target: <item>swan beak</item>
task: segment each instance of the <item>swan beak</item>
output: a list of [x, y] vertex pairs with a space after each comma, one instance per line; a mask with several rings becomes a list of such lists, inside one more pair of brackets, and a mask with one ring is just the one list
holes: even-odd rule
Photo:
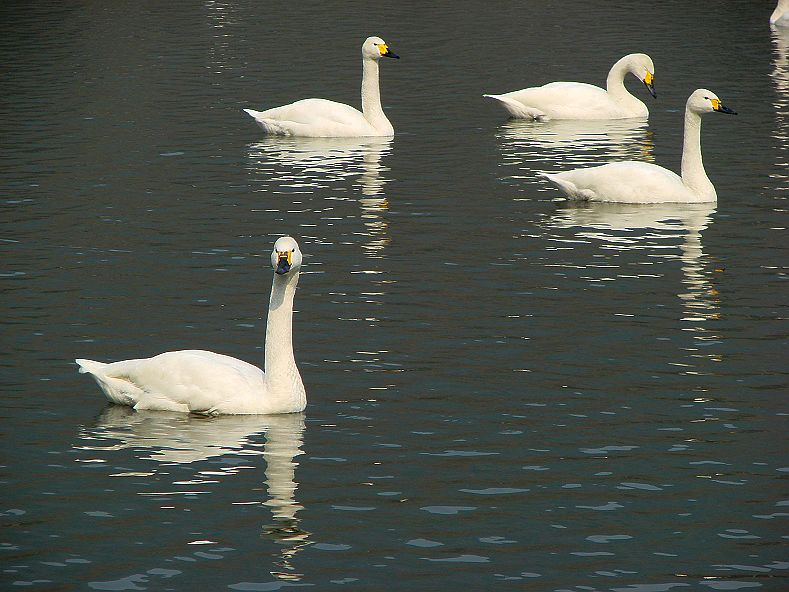
[[391, 51], [386, 44], [381, 44], [377, 46], [382, 57], [386, 57], [398, 59], [400, 58], [400, 56]]
[[285, 274], [289, 272], [291, 268], [291, 261], [292, 251], [278, 251], [278, 259], [277, 266], [275, 272], [276, 274], [281, 275]]
[[727, 114], [731, 114], [736, 115], [737, 113], [731, 109], [722, 104], [722, 102], [718, 99], [711, 99], [713, 110], [719, 112]]
[[647, 73], [643, 81], [646, 87], [653, 98], [656, 98], [656, 93], [654, 87], [654, 76], [651, 72], [647, 72]]

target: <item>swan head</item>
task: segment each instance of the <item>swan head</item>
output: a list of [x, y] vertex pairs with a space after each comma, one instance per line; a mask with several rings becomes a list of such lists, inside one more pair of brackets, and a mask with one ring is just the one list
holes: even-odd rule
[[283, 236], [276, 241], [271, 256], [272, 267], [277, 275], [283, 275], [298, 271], [302, 262], [302, 254], [295, 239], [289, 236]]
[[654, 65], [652, 60], [648, 55], [641, 53], [635, 53], [626, 56], [630, 72], [634, 74], [638, 79], [642, 81], [653, 98], [656, 98], [656, 93], [654, 87]]
[[736, 112], [725, 106], [715, 93], [706, 89], [698, 89], [689, 96], [687, 103], [687, 109], [699, 114], [711, 112], [717, 112], [736, 115]]
[[381, 38], [376, 36], [366, 38], [362, 46], [362, 53], [363, 57], [378, 60], [382, 57], [394, 58], [399, 59], [399, 56], [391, 51], [385, 41]]

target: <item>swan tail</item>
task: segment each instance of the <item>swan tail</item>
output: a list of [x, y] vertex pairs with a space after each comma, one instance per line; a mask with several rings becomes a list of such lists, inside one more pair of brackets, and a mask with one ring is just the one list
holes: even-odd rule
[[483, 97], [492, 99], [498, 101], [503, 108], [513, 117], [517, 118], [538, 120], [543, 121], [548, 119], [545, 113], [535, 108], [526, 105], [504, 95], [483, 94]]
[[258, 126], [262, 128], [265, 133], [272, 135], [288, 136], [293, 135], [293, 131], [288, 127], [277, 120], [265, 117], [265, 112], [256, 111], [251, 109], [243, 109], [244, 112], [254, 119]]
[[257, 119], [261, 112], [259, 111], [245, 108], [241, 110], [246, 113], [251, 117], [254, 119]]
[[76, 359], [75, 361], [79, 367], [79, 372], [93, 374], [108, 365], [107, 364], [90, 360], [84, 359]]
[[567, 197], [572, 199], [589, 200], [594, 199], [595, 193], [588, 189], [579, 188], [575, 183], [563, 177], [561, 173], [541, 173], [543, 172], [537, 174], [538, 176], [546, 179], [564, 193]]
[[135, 406], [144, 397], [145, 392], [127, 379], [119, 375], [112, 375], [107, 369], [112, 365], [85, 359], [75, 360], [79, 367], [79, 372], [89, 374], [94, 380], [110, 401], [119, 404], [131, 406]]

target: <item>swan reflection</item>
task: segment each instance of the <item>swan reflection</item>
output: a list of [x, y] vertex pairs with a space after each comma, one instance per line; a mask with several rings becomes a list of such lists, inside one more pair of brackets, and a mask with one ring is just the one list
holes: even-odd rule
[[[261, 533], [283, 546], [275, 563], [279, 570], [271, 573], [282, 579], [298, 579], [302, 576], [294, 571], [290, 561], [309, 541], [310, 533], [300, 528], [297, 513], [304, 507], [296, 502], [295, 457], [303, 453], [301, 449], [305, 427], [305, 417], [303, 413], [276, 415], [244, 415], [207, 417], [187, 414], [156, 411], [136, 411], [128, 407], [112, 405], [105, 410], [92, 428], [83, 428], [78, 449], [96, 451], [133, 450], [139, 459], [156, 461], [165, 466], [199, 463], [213, 457], [230, 455], [238, 457], [263, 456], [266, 462], [265, 475], [267, 499], [261, 503], [268, 507], [273, 521], [263, 526]], [[209, 473], [213, 480], [250, 466], [230, 465], [228, 471], [219, 471], [213, 466], [208, 472], [203, 465], [197, 465], [195, 478], [190, 484], [205, 483], [204, 477]], [[260, 444], [255, 437], [264, 433], [265, 442]]]
[[[776, 126], [774, 134], [781, 151], [779, 155], [781, 170], [785, 170], [789, 163], [789, 154], [785, 151], [789, 150], [789, 26], [779, 26], [771, 25], [771, 32], [774, 48], [775, 58], [771, 75], [776, 91], [775, 105], [776, 117]], [[787, 178], [785, 172], [782, 177]]]
[[[630, 250], [641, 250], [654, 251], [660, 248], [662, 257], [669, 258], [673, 256], [662, 250], [674, 247], [680, 236], [679, 254], [674, 256], [681, 260], [683, 273], [682, 288], [676, 295], [683, 301], [684, 312], [683, 321], [697, 323], [718, 318], [720, 305], [719, 296], [712, 279], [713, 270], [703, 252], [702, 233], [710, 224], [716, 204], [626, 204], [571, 202], [557, 210], [550, 223], [554, 228], [574, 228], [578, 238], [590, 239], [602, 244], [603, 248], [621, 251]], [[704, 325], [695, 325], [688, 330], [697, 332], [698, 339], [708, 339], [712, 337]]]
[[380, 258], [382, 249], [390, 242], [386, 217], [389, 207], [384, 190], [388, 180], [384, 175], [389, 169], [381, 163], [383, 157], [392, 151], [392, 140], [385, 138], [279, 138], [269, 137], [248, 146], [248, 169], [257, 177], [258, 191], [293, 194], [313, 194], [317, 191], [329, 189], [335, 183], [349, 181], [360, 190], [362, 196], [359, 200], [362, 212], [362, 217], [369, 239], [363, 246], [367, 255], [373, 258]]
[[577, 121], [559, 120], [540, 122], [520, 120], [511, 120], [502, 125], [496, 134], [501, 146], [503, 166], [516, 167], [519, 172], [509, 178], [533, 178], [541, 170], [553, 171], [605, 163], [614, 160], [631, 160], [654, 161], [652, 135], [646, 119], [635, 119]]

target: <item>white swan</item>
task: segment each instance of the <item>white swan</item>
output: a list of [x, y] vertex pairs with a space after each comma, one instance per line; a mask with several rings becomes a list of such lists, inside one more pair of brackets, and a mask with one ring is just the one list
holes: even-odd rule
[[644, 83], [652, 96], [657, 97], [654, 88], [654, 67], [651, 58], [645, 54], [635, 53], [624, 56], [613, 65], [607, 77], [605, 90], [590, 84], [575, 82], [554, 82], [538, 87], [528, 88], [499, 95], [487, 94], [482, 96], [497, 100], [512, 117], [538, 120], [565, 119], [593, 120], [598, 119], [620, 119], [638, 117], [648, 117], [648, 109], [644, 103], [629, 93], [623, 82], [627, 73], [631, 73]]
[[166, 352], [151, 358], [121, 361], [107, 364], [83, 359], [76, 360], [81, 373], [89, 373], [111, 401], [140, 410], [146, 409], [213, 414], [270, 414], [300, 412], [306, 407], [306, 396], [301, 377], [295, 363], [292, 344], [292, 320], [293, 300], [303, 257], [297, 243], [292, 237], [281, 237], [275, 243], [270, 262], [275, 270], [270, 300], [265, 343], [265, 373], [255, 366], [229, 356], [201, 350], [187, 350]]
[[789, 0], [779, 0], [770, 18], [771, 25], [785, 27], [783, 26], [789, 27]]
[[700, 142], [701, 114], [714, 111], [733, 114], [737, 114], [723, 105], [719, 98], [709, 90], [699, 89], [691, 94], [686, 103], [685, 115], [684, 138], [681, 166], [681, 177], [662, 167], [649, 163], [637, 161], [624, 161], [552, 174], [542, 174], [570, 198], [583, 200], [631, 203], [664, 203], [673, 202], [690, 203], [713, 202], [717, 200], [716, 192], [703, 167]]
[[261, 111], [244, 109], [266, 133], [280, 136], [329, 137], [393, 136], [394, 130], [383, 110], [380, 99], [378, 62], [381, 57], [399, 58], [380, 37], [368, 37], [362, 45], [363, 74], [361, 92], [362, 112], [348, 105], [324, 99], [305, 99], [284, 106]]

